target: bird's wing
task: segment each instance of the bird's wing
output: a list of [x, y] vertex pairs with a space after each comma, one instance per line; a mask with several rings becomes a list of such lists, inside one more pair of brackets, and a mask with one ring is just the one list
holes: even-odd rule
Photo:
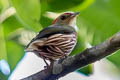
[[50, 26], [46, 28], [39, 32], [39, 33], [36, 38], [36, 39], [45, 38], [55, 34], [59, 34], [59, 33], [63, 34], [67, 34], [75, 32], [75, 29], [73, 27], [69, 26]]
[[75, 30], [70, 26], [64, 26], [66, 27], [60, 26], [53, 26], [51, 27], [52, 26], [48, 27], [39, 32], [39, 33], [36, 37], [32, 39], [30, 43], [27, 45], [25, 49], [28, 49], [26, 48], [30, 47], [31, 44], [42, 46], [44, 45], [44, 41], [49, 37], [56, 34], [69, 34], [75, 32]]

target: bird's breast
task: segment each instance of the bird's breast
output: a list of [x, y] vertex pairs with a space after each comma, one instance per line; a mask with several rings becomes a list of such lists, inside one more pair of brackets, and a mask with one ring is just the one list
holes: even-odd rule
[[[49, 48], [52, 49], [56, 49], [56, 51], [58, 51], [57, 55], [58, 54], [62, 54], [69, 55], [75, 46], [77, 41], [77, 37], [75, 33], [71, 33], [73, 34], [57, 34], [48, 38], [47, 42], [46, 40], [46, 45], [52, 45], [55, 47], [53, 48]], [[51, 50], [51, 51], [55, 51], [53, 50]], [[49, 50], [49, 51], [50, 51], [50, 50]]]

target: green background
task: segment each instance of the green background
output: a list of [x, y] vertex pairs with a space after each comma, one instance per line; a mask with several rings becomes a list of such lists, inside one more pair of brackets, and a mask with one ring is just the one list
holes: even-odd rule
[[[14, 7], [16, 11], [16, 13], [8, 17], [1, 23], [0, 24], [0, 60], [3, 59], [7, 60], [7, 61], [10, 66], [11, 72], [16, 66], [16, 65], [24, 55], [24, 48], [26, 44], [22, 43], [19, 39], [21, 38], [21, 33], [25, 31], [27, 35], [27, 31], [31, 32], [38, 32], [45, 27], [46, 27], [52, 23], [53, 19], [48, 17], [45, 15], [48, 11], [50, 12], [59, 13], [68, 11], [72, 11], [75, 12], [80, 11], [80, 14], [77, 19], [77, 25], [79, 29], [78, 34], [78, 42], [76, 46], [71, 55], [73, 55], [79, 53], [88, 47], [86, 47], [86, 44], [89, 43], [93, 46], [98, 44], [102, 42], [120, 30], [120, 4], [119, 6], [120, 0], [0, 0], [0, 15], [3, 15], [9, 8]], [[120, 51], [117, 51], [116, 54], [112, 55], [107, 58], [109, 60], [119, 69], [120, 69], [120, 60], [119, 55], [120, 57]], [[87, 75], [92, 74], [93, 70], [93, 65], [91, 64], [86, 67], [79, 70], [78, 71], [83, 73]], [[4, 75], [0, 72], [0, 78], [4, 80], [5, 80], [9, 77]], [[22, 39], [26, 40], [26, 37]]]

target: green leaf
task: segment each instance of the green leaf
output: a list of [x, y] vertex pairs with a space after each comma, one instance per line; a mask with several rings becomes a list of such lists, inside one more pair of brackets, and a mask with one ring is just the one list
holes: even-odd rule
[[89, 7], [92, 3], [94, 3], [95, 0], [83, 0], [85, 1], [81, 3], [83, 4], [77, 5], [74, 7], [73, 7], [70, 9], [68, 10], [75, 11], [80, 11], [84, 10]]
[[[8, 62], [10, 66], [11, 70], [12, 71], [15, 67], [19, 60], [23, 57], [24, 53], [24, 47], [17, 43], [15, 42], [17, 41], [9, 40], [5, 40], [4, 31], [4, 27], [2, 26], [0, 26], [0, 45], [1, 43], [0, 48], [0, 59], [6, 59]], [[8, 76], [4, 76], [4, 78], [3, 79], [7, 77]]]
[[9, 3], [8, 0], [0, 0], [0, 14], [3, 10], [4, 11], [9, 7]]
[[2, 4], [0, 0], [0, 14], [2, 10]]
[[[120, 4], [119, 6], [120, 1], [118, 0], [96, 0], [95, 3], [88, 8], [82, 12], [81, 11], [81, 15], [78, 18], [79, 21], [77, 23], [82, 25], [79, 25], [80, 31], [82, 31], [82, 27], [84, 27], [88, 29], [88, 31], [90, 31], [94, 33], [93, 36], [92, 43], [91, 41], [92, 45], [94, 45], [98, 44], [102, 42], [113, 35], [114, 34], [120, 30], [120, 9], [119, 11]], [[117, 53], [109, 57], [108, 59], [113, 62], [116, 66], [120, 68], [120, 63], [117, 61], [120, 61], [120, 58], [117, 56], [120, 55], [120, 52], [117, 52]]]
[[[24, 53], [24, 48], [19, 44], [14, 41], [10, 40], [11, 41], [8, 41], [8, 37], [11, 38], [9, 37], [14, 35], [12, 33], [19, 29], [20, 28], [22, 28], [22, 25], [21, 24], [15, 16], [13, 16], [15, 15], [11, 16], [8, 18], [1, 24], [0, 29], [0, 45], [1, 43], [0, 48], [0, 59], [6, 59], [8, 62], [10, 66], [11, 70], [12, 71], [15, 67], [18, 62], [22, 57]], [[8, 80], [6, 78], [8, 77], [6, 76], [5, 76], [1, 74], [0, 73], [0, 78], [2, 78], [2, 80]]]
[[93, 65], [91, 64], [89, 65], [84, 67], [78, 70], [77, 71], [86, 75], [87, 76], [88, 76], [93, 73]]
[[48, 2], [49, 10], [52, 11], [63, 11], [64, 9], [64, 11], [71, 8], [81, 4], [81, 3], [85, 1], [86, 0], [70, 0], [72, 1], [68, 0], [49, 0]]
[[53, 20], [47, 17], [43, 16], [41, 16], [41, 18], [40, 22], [43, 27], [48, 27], [50, 24], [51, 26], [51, 24]]
[[10, 17], [5, 20], [2, 24], [2, 26], [4, 29], [3, 28], [5, 41], [6, 44], [5, 44], [7, 59], [10, 66], [11, 70], [13, 70], [18, 62], [22, 57], [24, 53], [24, 49], [22, 45], [21, 47], [20, 43], [19, 45], [18, 42], [14, 40], [9, 40], [8, 38], [15, 36], [13, 35], [18, 35], [16, 34], [12, 34], [13, 32], [17, 32], [18, 34], [17, 30], [22, 28], [23, 26], [18, 20], [15, 15], [14, 15]]
[[120, 57], [119, 59], [120, 55], [120, 50], [116, 52], [114, 52], [116, 53], [112, 55], [107, 58], [109, 60], [118, 67], [119, 70], [120, 68]]
[[44, 1], [46, 0], [41, 0], [41, 6], [42, 4], [41, 8], [42, 6], [41, 10], [42, 8], [42, 13], [44, 13], [46, 11], [50, 11], [57, 12], [66, 11], [71, 8], [75, 7], [81, 4], [85, 1], [87, 0], [52, 0]]
[[10, 41], [6, 41], [6, 46], [7, 52], [8, 62], [10, 66], [11, 70], [13, 70], [20, 59], [23, 57], [24, 53], [24, 47], [15, 42], [16, 41], [11, 40]]
[[16, 16], [24, 26], [35, 31], [39, 31], [41, 28], [40, 23], [39, 25], [40, 13], [40, 4], [39, 0], [11, 0], [12, 4], [16, 9], [17, 16]]
[[[119, 21], [120, 21], [119, 19], [112, 10], [111, 10], [109, 5], [108, 4], [107, 6], [108, 2], [104, 2], [103, 0], [96, 0], [96, 3], [95, 3], [90, 7], [81, 13], [81, 16], [78, 18], [81, 19], [84, 23], [81, 25], [86, 25], [85, 27], [89, 28], [87, 29], [91, 29], [95, 32], [95, 36], [94, 36], [96, 40], [96, 37], [100, 37], [101, 41], [103, 41], [107, 38], [111, 36], [118, 31], [119, 31], [120, 27], [119, 28], [120, 24]], [[107, 33], [106, 31], [107, 29]]]
[[7, 80], [8, 78], [8, 76], [3, 75], [0, 71], [0, 80]]
[[16, 17], [14, 14], [13, 16], [11, 16], [5, 20], [2, 24], [4, 28], [4, 33], [6, 38], [10, 36], [12, 32], [16, 31], [18, 29], [23, 27], [23, 26]]
[[0, 25], [0, 59], [6, 59], [7, 60], [6, 45], [5, 39], [4, 35], [3, 26]]

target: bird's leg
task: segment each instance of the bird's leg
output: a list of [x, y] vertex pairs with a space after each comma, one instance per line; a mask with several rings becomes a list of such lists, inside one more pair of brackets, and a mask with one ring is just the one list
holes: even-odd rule
[[69, 56], [65, 55], [64, 59], [68, 57]]
[[50, 66], [51, 68], [54, 64], [55, 60], [50, 60]]
[[46, 58], [43, 58], [44, 62], [45, 62], [46, 66], [44, 66], [44, 68], [48, 68], [49, 66], [49, 65], [45, 59]]
[[65, 55], [63, 56], [65, 57], [60, 58], [58, 63], [64, 62], [62, 61], [68, 57], [69, 56]]

